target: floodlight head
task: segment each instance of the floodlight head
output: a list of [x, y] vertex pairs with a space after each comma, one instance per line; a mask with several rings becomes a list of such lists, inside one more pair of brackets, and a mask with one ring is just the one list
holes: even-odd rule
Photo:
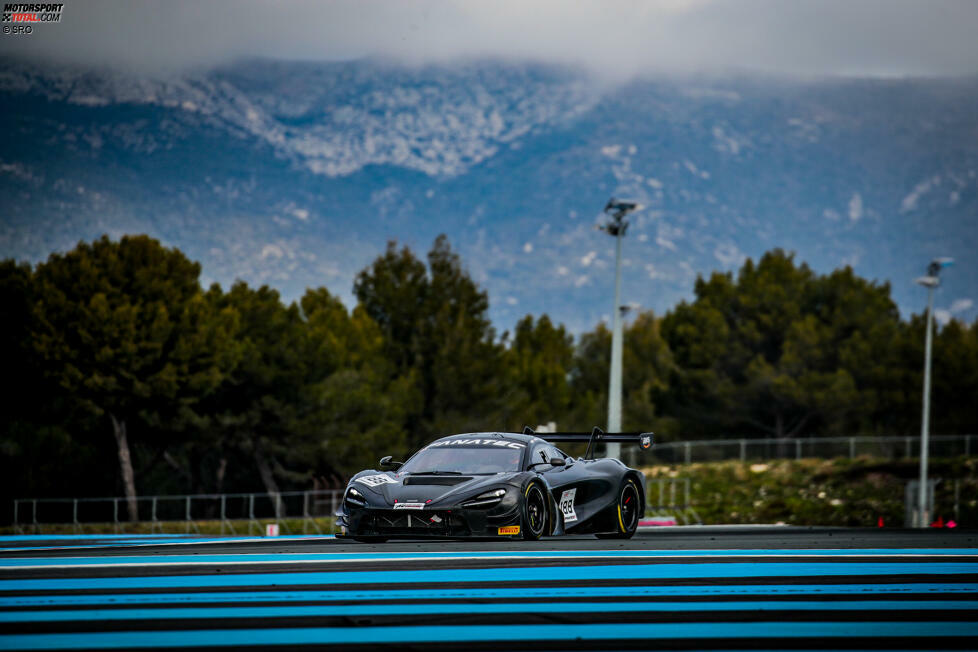
[[612, 197], [605, 206], [604, 211], [615, 218], [620, 219], [629, 213], [634, 212], [642, 208], [642, 206], [636, 202], [625, 200], [620, 200]]
[[920, 277], [914, 280], [918, 284], [928, 288], [934, 288], [939, 286], [939, 278], [935, 275], [929, 275], [927, 276]]
[[927, 269], [928, 276], [937, 277], [941, 269], [953, 265], [954, 259], [949, 257], [940, 257], [932, 260]]

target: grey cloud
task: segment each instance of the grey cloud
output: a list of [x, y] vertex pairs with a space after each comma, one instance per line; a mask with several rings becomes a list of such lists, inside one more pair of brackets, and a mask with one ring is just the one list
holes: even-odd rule
[[793, 75], [950, 75], [978, 73], [978, 3], [969, 1], [851, 0], [738, 1], [704, 0], [629, 1], [497, 0], [490, 2], [414, 0], [340, 0], [332, 2], [251, 0], [94, 0], [86, 2], [67, 0], [61, 24], [37, 26], [32, 36], [0, 36], [0, 55], [48, 58], [61, 62], [167, 70], [213, 65], [248, 56], [324, 60], [379, 56], [417, 64], [489, 57], [584, 65], [607, 77], [624, 78], [643, 73], [754, 71]]

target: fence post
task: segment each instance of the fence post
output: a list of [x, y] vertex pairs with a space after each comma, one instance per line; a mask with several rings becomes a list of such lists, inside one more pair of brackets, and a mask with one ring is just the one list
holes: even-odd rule
[[114, 524], [113, 529], [115, 533], [120, 533], [120, 524], [118, 516], [118, 498], [113, 498], [113, 522]]
[[23, 534], [23, 530], [20, 528], [18, 515], [19, 507], [19, 500], [14, 498], [14, 511], [13, 509], [14, 517], [14, 527], [16, 532]]
[[190, 530], [191, 508], [191, 498], [188, 494], [186, 497], [185, 507], [186, 505], [185, 514], [185, 522], [186, 520], [185, 528], [185, 532], [189, 534]]
[[906, 451], [905, 457], [910, 458], [912, 457], [912, 446], [911, 437], [907, 436], [909, 437], [905, 437], [905, 441]]
[[802, 443], [800, 439], [796, 439], [795, 444], [796, 460], [800, 460], [802, 453]]
[[743, 464], [746, 460], [746, 446], [747, 444], [746, 439], [741, 438], [740, 441], [740, 460]]
[[259, 536], [261, 533], [261, 528], [259, 524], [255, 521], [254, 508], [254, 494], [249, 494], [249, 517], [248, 534], [251, 535], [251, 529], [253, 522], [258, 526], [258, 530]]
[[684, 443], [685, 453], [685, 464], [691, 464], [691, 443], [687, 441]]
[[80, 525], [78, 519], [78, 499], [73, 499], [73, 528], [76, 533], [80, 532]]
[[39, 525], [37, 518], [37, 501], [35, 498], [32, 502], [32, 524], [34, 533], [37, 534], [40, 532]]
[[960, 523], [960, 479], [954, 479], [954, 517], [956, 522]]
[[164, 532], [162, 526], [159, 522], [157, 516], [157, 496], [153, 496], [151, 503], [152, 519], [151, 532], [155, 532], [158, 525], [160, 529], [160, 533]]
[[855, 457], [855, 438], [850, 436], [849, 441], [849, 455], [850, 459]]

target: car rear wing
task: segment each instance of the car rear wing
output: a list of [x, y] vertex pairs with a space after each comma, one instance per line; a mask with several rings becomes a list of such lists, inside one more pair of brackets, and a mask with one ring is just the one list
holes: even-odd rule
[[591, 432], [546, 432], [536, 433], [530, 426], [525, 426], [522, 434], [533, 435], [551, 443], [587, 443], [588, 445], [584, 458], [588, 459], [592, 458], [596, 442], [613, 443], [638, 444], [644, 451], [650, 449], [654, 443], [654, 434], [650, 432], [628, 432], [606, 433], [598, 427], [594, 427]]

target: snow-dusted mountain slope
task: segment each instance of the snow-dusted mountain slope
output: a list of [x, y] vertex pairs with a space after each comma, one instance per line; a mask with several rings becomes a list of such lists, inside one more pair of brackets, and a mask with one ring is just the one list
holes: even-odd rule
[[775, 246], [793, 250], [821, 272], [850, 263], [860, 275], [889, 281], [904, 312], [919, 311], [925, 296], [912, 282], [933, 255], [957, 257], [938, 296], [941, 315], [975, 319], [978, 278], [978, 80], [831, 80], [796, 82], [760, 78], [644, 80], [610, 88], [572, 70], [488, 62], [417, 69], [370, 61], [322, 64], [257, 61], [166, 79], [137, 78], [114, 72], [37, 67], [14, 60], [0, 70], [0, 111], [7, 127], [0, 156], [0, 256], [35, 260], [101, 233], [149, 232], [203, 262], [206, 280], [269, 283], [293, 299], [308, 286], [324, 285], [348, 299], [353, 276], [394, 237], [423, 253], [439, 232], [447, 233], [473, 274], [490, 290], [493, 316], [502, 331], [527, 312], [549, 314], [580, 331], [610, 313], [614, 241], [592, 228], [610, 194], [635, 198], [648, 207], [634, 217], [626, 242], [625, 299], [662, 312], [690, 294], [695, 275], [732, 267]]

